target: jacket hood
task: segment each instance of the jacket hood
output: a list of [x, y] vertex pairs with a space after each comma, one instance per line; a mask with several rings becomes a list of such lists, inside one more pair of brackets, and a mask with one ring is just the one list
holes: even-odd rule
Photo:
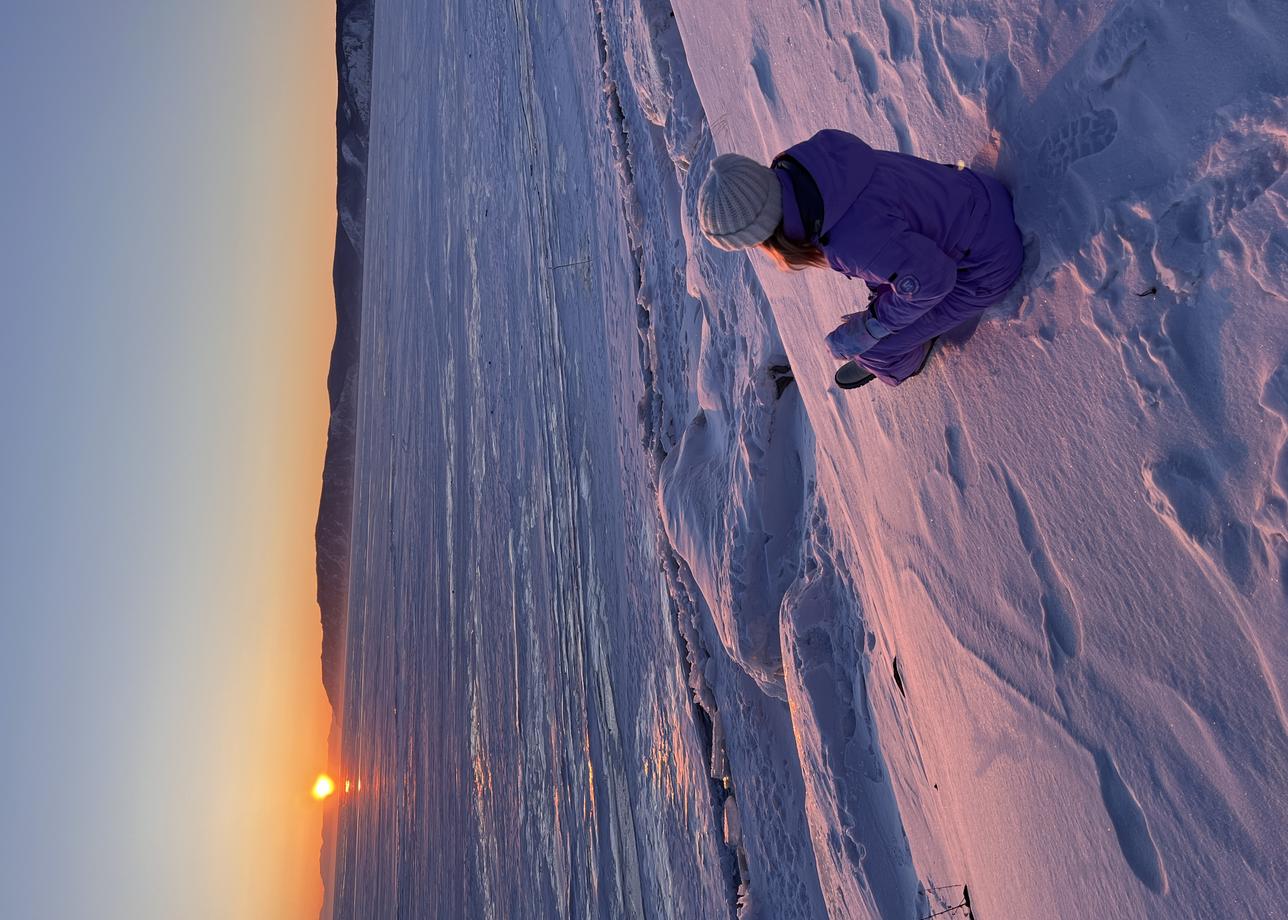
[[822, 196], [824, 209], [822, 232], [827, 233], [848, 210], [870, 181], [874, 168], [874, 153], [871, 147], [859, 138], [841, 130], [827, 129], [788, 149], [783, 154], [796, 160], [811, 174]]

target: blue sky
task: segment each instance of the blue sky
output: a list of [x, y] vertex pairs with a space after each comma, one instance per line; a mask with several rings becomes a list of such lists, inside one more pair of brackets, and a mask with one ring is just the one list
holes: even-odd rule
[[320, 633], [312, 600], [312, 536], [326, 426], [325, 367], [334, 321], [329, 282], [334, 226], [334, 6], [302, 3], [96, 3], [63, 1], [15, 7], [0, 38], [0, 73], [10, 90], [3, 156], [1, 254], [6, 291], [0, 354], [0, 398], [9, 433], [0, 458], [7, 521], [0, 537], [0, 718], [10, 770], [0, 795], [0, 885], [14, 917], [276, 917], [317, 915], [321, 813], [305, 793], [324, 758], [329, 715], [317, 673]]

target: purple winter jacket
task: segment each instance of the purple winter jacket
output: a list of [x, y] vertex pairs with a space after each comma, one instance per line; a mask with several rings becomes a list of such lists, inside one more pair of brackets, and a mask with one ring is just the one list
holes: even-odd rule
[[1023, 259], [1023, 248], [1006, 189], [995, 180], [968, 170], [890, 151], [877, 150], [845, 131], [826, 129], [779, 155], [798, 162], [814, 181], [821, 197], [822, 215], [803, 213], [784, 170], [777, 170], [784, 195], [784, 230], [789, 237], [818, 244], [833, 269], [883, 288], [871, 308], [879, 338], [900, 332], [955, 294], [982, 307], [1002, 296], [1018, 277]]

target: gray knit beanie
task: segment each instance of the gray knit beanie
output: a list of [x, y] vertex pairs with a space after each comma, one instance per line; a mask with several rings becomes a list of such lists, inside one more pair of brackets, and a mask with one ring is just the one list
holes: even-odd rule
[[710, 241], [719, 248], [732, 251], [759, 245], [771, 236], [782, 217], [781, 188], [772, 170], [747, 157], [736, 154], [724, 154], [714, 160], [699, 192], [698, 210], [701, 229]]

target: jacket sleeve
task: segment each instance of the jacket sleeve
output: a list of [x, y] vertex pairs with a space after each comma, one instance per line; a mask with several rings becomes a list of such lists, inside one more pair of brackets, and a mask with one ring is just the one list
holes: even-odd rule
[[870, 273], [885, 280], [887, 284], [870, 306], [878, 324], [891, 334], [911, 324], [945, 298], [955, 287], [957, 279], [957, 265], [930, 239], [915, 232], [901, 222], [867, 268]]

